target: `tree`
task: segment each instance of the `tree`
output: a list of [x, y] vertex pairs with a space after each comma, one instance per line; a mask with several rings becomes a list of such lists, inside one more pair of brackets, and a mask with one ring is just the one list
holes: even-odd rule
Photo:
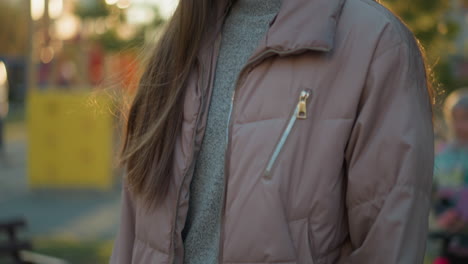
[[76, 15], [82, 18], [83, 19], [89, 19], [105, 17], [109, 15], [109, 10], [104, 0], [94, 0], [90, 1], [89, 0], [85, 1], [78, 1], [76, 7], [75, 11]]
[[28, 44], [28, 19], [24, 19], [24, 13], [30, 14], [27, 5], [23, 5], [24, 1], [0, 1], [0, 41], [0, 55], [13, 56], [24, 56], [27, 54]]
[[158, 8], [154, 7], [148, 6], [155, 14], [154, 19], [147, 24], [135, 26], [132, 27], [132, 33], [130, 37], [126, 37], [119, 36], [118, 31], [125, 27], [129, 27], [124, 10], [118, 8], [114, 5], [107, 5], [104, 0], [95, 0], [91, 1], [80, 1], [76, 7], [75, 14], [81, 18], [84, 22], [101, 20], [111, 18], [112, 24], [105, 32], [98, 34], [94, 34], [90, 36], [93, 41], [98, 41], [106, 51], [115, 52], [130, 49], [140, 49], [145, 42], [145, 36], [147, 32], [161, 27], [165, 21], [160, 14]]
[[461, 53], [462, 51], [457, 50], [454, 41], [459, 31], [459, 26], [453, 13], [455, 1], [449, 0], [384, 0], [383, 4], [393, 11], [404, 21], [413, 32], [424, 48], [429, 66], [433, 66], [435, 78], [439, 85], [438, 93], [440, 96], [442, 88], [448, 92], [455, 90], [462, 80], [455, 80], [451, 66], [451, 58], [455, 55]]

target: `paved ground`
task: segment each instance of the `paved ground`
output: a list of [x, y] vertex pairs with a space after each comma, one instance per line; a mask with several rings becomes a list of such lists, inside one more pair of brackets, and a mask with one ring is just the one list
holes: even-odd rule
[[27, 138], [24, 124], [20, 123], [6, 125], [6, 146], [7, 160], [0, 163], [0, 220], [16, 217], [25, 217], [29, 224], [28, 233], [31, 237], [46, 238], [68, 238], [80, 240], [107, 240], [113, 238], [118, 225], [120, 194], [118, 188], [109, 192], [66, 190], [29, 190], [27, 183]]

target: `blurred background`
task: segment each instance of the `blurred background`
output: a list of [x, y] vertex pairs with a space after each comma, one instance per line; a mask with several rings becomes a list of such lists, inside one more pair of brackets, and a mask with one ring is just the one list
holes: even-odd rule
[[120, 171], [115, 164], [115, 154], [118, 150], [120, 98], [131, 94], [135, 90], [140, 69], [139, 58], [143, 47], [150, 47], [155, 41], [166, 19], [172, 14], [177, 1], [167, 0], [0, 0], [0, 198], [0, 263], [13, 263], [7, 255], [17, 249], [27, 249], [41, 256], [22, 256], [26, 258], [42, 258], [43, 263], [54, 263], [58, 259], [73, 263], [94, 264], [107, 263], [118, 224], [120, 201]]
[[[162, 27], [177, 5], [177, 0], [0, 0], [0, 263], [6, 263], [15, 258], [34, 259], [35, 263], [65, 263], [94, 264], [107, 263], [118, 224], [120, 201], [120, 180], [122, 173], [116, 165], [115, 156], [119, 146], [119, 110], [124, 102], [120, 99], [130, 97], [136, 88], [143, 47], [152, 47], [157, 39]], [[432, 79], [436, 93], [436, 152], [443, 153], [461, 141], [461, 134], [468, 132], [468, 105], [464, 108], [457, 104], [465, 93], [456, 94], [448, 114], [444, 107], [445, 98], [468, 84], [468, 0], [383, 0], [382, 3], [398, 14], [413, 31], [425, 49], [428, 63], [433, 69]], [[454, 243], [463, 244], [464, 223], [468, 222], [446, 213], [446, 209], [433, 213], [431, 223], [434, 231], [428, 247], [427, 262], [442, 261]], [[456, 171], [459, 178], [468, 172], [468, 154], [445, 166], [450, 173]], [[467, 115], [455, 120], [452, 109], [462, 109]], [[463, 222], [458, 230], [448, 230], [444, 225], [453, 225], [453, 221]], [[450, 132], [456, 124], [460, 124], [456, 134]], [[436, 195], [435, 202], [448, 202]], [[458, 185], [468, 185], [468, 177]], [[27, 251], [17, 255], [18, 249]]]

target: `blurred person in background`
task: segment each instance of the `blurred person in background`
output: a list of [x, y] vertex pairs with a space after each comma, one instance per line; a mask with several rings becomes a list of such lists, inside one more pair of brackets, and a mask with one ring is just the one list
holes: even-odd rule
[[7, 72], [4, 62], [0, 60], [0, 162], [6, 162], [6, 157], [4, 127], [4, 120], [8, 112], [9, 105], [8, 98], [8, 89], [9, 91]]
[[[456, 239], [451, 239], [446, 258], [451, 264], [460, 263], [468, 263], [468, 223], [468, 201], [467, 197], [468, 185], [468, 88], [463, 88], [454, 92], [446, 99], [444, 107], [444, 116], [448, 126], [449, 136], [449, 141], [438, 154], [435, 161], [434, 196], [434, 211], [436, 219], [436, 228], [444, 230], [450, 233], [466, 233], [467, 237], [461, 236]], [[434, 263], [444, 263], [440, 258]]]
[[433, 171], [433, 149], [432, 106], [424, 62], [412, 33], [390, 12], [373, 0], [237, 0], [209, 0], [189, 1], [181, 0], [148, 62], [136, 95], [129, 111], [121, 159], [127, 173], [124, 183], [120, 229], [110, 262], [114, 264], [180, 263], [201, 264], [229, 263], [414, 264], [423, 262]]
[[437, 184], [458, 187], [462, 186], [464, 183], [468, 183], [468, 88], [463, 88], [451, 93], [447, 98], [444, 105], [444, 116], [448, 127], [449, 135], [449, 141], [442, 149], [436, 158], [436, 174]]

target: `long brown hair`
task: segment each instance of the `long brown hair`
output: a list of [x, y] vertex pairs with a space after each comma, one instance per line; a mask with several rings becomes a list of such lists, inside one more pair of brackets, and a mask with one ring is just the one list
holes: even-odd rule
[[131, 190], [149, 205], [157, 205], [166, 197], [171, 181], [173, 154], [177, 136], [181, 126], [183, 115], [183, 98], [185, 85], [190, 71], [196, 64], [201, 42], [209, 26], [217, 17], [218, 5], [216, 0], [181, 0], [174, 14], [168, 23], [153, 52], [141, 77], [138, 89], [128, 112], [124, 134], [124, 138], [119, 162], [125, 167], [127, 175], [126, 183]]

